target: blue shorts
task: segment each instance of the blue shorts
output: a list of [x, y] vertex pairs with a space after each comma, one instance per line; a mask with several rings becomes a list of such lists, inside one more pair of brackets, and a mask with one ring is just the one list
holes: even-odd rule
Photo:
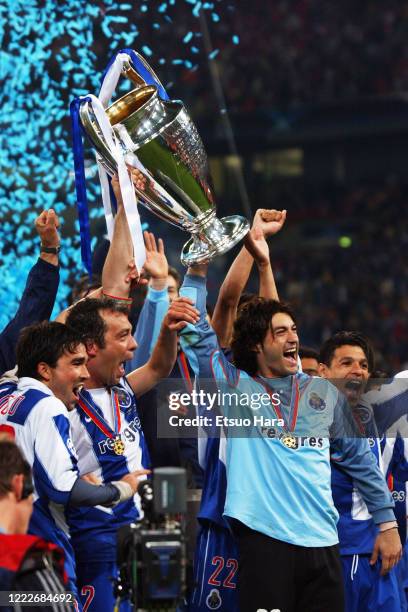
[[209, 612], [209, 610], [216, 610], [228, 612], [238, 612], [237, 580], [238, 560], [238, 553], [235, 541], [228, 529], [211, 524], [206, 524], [201, 526], [197, 539], [197, 544], [194, 561], [194, 587], [188, 607], [189, 612]]
[[401, 612], [400, 594], [399, 589], [396, 568], [393, 568], [386, 576], [380, 576], [381, 562], [379, 559], [373, 567], [369, 565], [371, 555], [342, 555], [341, 559], [343, 571], [346, 603], [345, 612], [377, 612], [381, 611], [392, 612]]
[[401, 612], [408, 612], [408, 545], [406, 544], [404, 545], [402, 558], [396, 567], [396, 571], [399, 585], [401, 602]]
[[[118, 569], [116, 563], [111, 561], [89, 562], [83, 562], [79, 561], [77, 564], [77, 584], [79, 596], [83, 607], [83, 612], [113, 612], [115, 604], [114, 589], [114, 581], [118, 573]], [[120, 612], [130, 612], [132, 608], [129, 600], [122, 601], [119, 608]]]

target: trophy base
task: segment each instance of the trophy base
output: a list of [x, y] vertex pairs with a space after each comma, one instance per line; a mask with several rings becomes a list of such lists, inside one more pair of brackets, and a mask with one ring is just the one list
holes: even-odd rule
[[249, 223], [245, 218], [238, 215], [233, 215], [219, 220], [215, 218], [212, 223], [201, 232], [192, 236], [192, 237], [183, 247], [181, 255], [181, 263], [186, 266], [197, 264], [205, 263], [217, 256], [225, 253], [237, 244], [248, 232], [250, 228]]

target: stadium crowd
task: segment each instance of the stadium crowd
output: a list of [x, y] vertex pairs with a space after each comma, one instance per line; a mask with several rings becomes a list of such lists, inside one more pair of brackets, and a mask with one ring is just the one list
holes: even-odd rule
[[[398, 91], [404, 91], [408, 84], [406, 35], [408, 24], [406, 4], [397, 1], [389, 2], [385, 10], [380, 2], [359, 2], [326, 3], [322, 0], [301, 0], [294, 2], [283, 0], [276, 3], [256, 2], [250, 5], [241, 2], [234, 10], [227, 6], [219, 5], [220, 23], [209, 27], [213, 34], [213, 47], [223, 50], [217, 58], [229, 108], [234, 114], [258, 111], [294, 113], [311, 104], [354, 100], [358, 97], [385, 95]], [[211, 106], [211, 91], [202, 89], [202, 80], [186, 72], [190, 91], [186, 91], [192, 110], [199, 116], [205, 114]], [[225, 40], [227, 32], [234, 32], [239, 39], [240, 53], [236, 53], [236, 47]]]
[[[304, 342], [317, 347], [330, 335], [340, 329], [361, 329], [373, 341], [378, 365], [389, 374], [405, 369], [408, 348], [407, 309], [407, 269], [404, 253], [408, 238], [408, 229], [402, 213], [408, 200], [407, 186], [397, 180], [373, 184], [361, 184], [351, 189], [332, 185], [322, 187], [297, 188], [292, 185], [290, 192], [277, 189], [268, 201], [272, 207], [284, 207], [288, 209], [292, 227], [299, 227], [301, 232], [296, 248], [278, 245], [273, 250], [274, 269], [282, 293], [296, 308]], [[344, 235], [350, 239], [345, 248], [338, 243]]]
[[[370, 382], [377, 366], [370, 340], [353, 327], [353, 318], [331, 320], [331, 333], [316, 351], [298, 347], [304, 333], [295, 313], [311, 316], [316, 305], [312, 277], [316, 265], [288, 263], [283, 284], [274, 273], [268, 247], [284, 229], [287, 211], [258, 209], [242, 247], [221, 283], [214, 311], [209, 317], [206, 301], [207, 263], [189, 267], [181, 284], [177, 272], [169, 269], [163, 241], [145, 231], [146, 260], [142, 270], [137, 270], [118, 180], [111, 181], [118, 205], [113, 234], [103, 268], [100, 288], [76, 291], [76, 301], [53, 322], [49, 320], [58, 286], [59, 227], [54, 211], [44, 211], [35, 222], [41, 242], [40, 258], [30, 273], [18, 312], [0, 335], [1, 374], [0, 397], [0, 583], [3, 591], [41, 591], [45, 609], [72, 609], [74, 597], [77, 609], [100, 611], [132, 609], [128, 597], [117, 601], [112, 582], [117, 575], [117, 532], [120, 527], [140, 519], [137, 485], [159, 466], [185, 466], [191, 499], [201, 499], [196, 542], [189, 542], [193, 553], [185, 602], [179, 602], [178, 610], [201, 611], [211, 609], [247, 612], [266, 609], [331, 611], [406, 610], [408, 589], [406, 481], [408, 476], [406, 386], [403, 378]], [[159, 414], [169, 415], [169, 404], [154, 393], [162, 379], [171, 378], [172, 389], [192, 394], [194, 379], [200, 387], [214, 381], [219, 391], [240, 398], [236, 406], [199, 400], [198, 417], [213, 412], [210, 421], [204, 421], [203, 436], [161, 438], [156, 427]], [[147, 289], [135, 331], [129, 321], [130, 289], [135, 283]], [[311, 294], [300, 300], [291, 282], [303, 282], [305, 270], [311, 279]], [[258, 293], [243, 293], [254, 264], [259, 280]], [[178, 427], [182, 428], [187, 412], [177, 408]], [[376, 279], [375, 302], [383, 292], [381, 279]], [[280, 301], [280, 294], [297, 303], [295, 309]], [[72, 593], [72, 599], [55, 600], [54, 594]], [[328, 309], [336, 314], [338, 295]], [[253, 409], [251, 402], [262, 397], [264, 402]], [[140, 180], [139, 171], [132, 170], [132, 181]], [[373, 340], [381, 331], [373, 324]], [[339, 269], [348, 262], [339, 260], [334, 267]], [[316, 317], [313, 325], [325, 324]], [[350, 330], [341, 331], [343, 321]], [[355, 291], [363, 284], [360, 276]]]
[[[166, 8], [167, 21], [163, 19], [159, 30], [152, 28], [152, 13], [140, 7], [132, 7], [131, 19], [137, 24], [140, 52], [145, 45], [155, 52], [151, 56], [146, 53], [147, 59], [157, 68], [160, 60], [160, 73], [170, 95], [185, 102], [195, 120], [213, 117], [215, 102], [206, 68], [211, 51], [215, 52], [212, 60], [217, 63], [228, 108], [233, 113], [265, 113], [278, 119], [283, 114], [293, 117], [308, 105], [349, 100], [370, 96], [383, 96], [406, 90], [408, 83], [407, 44], [408, 17], [405, 2], [392, 0], [385, 5], [379, 0], [363, 0], [357, 4], [348, 0], [341, 3], [328, 3], [323, 0], [282, 0], [270, 4], [257, 0], [253, 3], [214, 2], [213, 11], [204, 11], [211, 38], [211, 50], [207, 49], [203, 43], [202, 23], [197, 15], [186, 11], [185, 3], [167, 3]], [[95, 58], [103, 71], [106, 50], [103, 40], [99, 43], [95, 40]], [[106, 2], [99, 2], [101, 16], [106, 12]], [[123, 25], [119, 22], [116, 27], [120, 31]], [[198, 64], [200, 70], [190, 70]], [[232, 42], [234, 36], [239, 46]], [[212, 20], [213, 12], [218, 16]]]

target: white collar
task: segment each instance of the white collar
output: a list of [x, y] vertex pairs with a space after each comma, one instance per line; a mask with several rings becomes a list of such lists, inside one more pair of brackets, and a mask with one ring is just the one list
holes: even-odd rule
[[42, 382], [36, 379], [29, 377], [21, 377], [18, 382], [17, 389], [21, 391], [25, 391], [29, 389], [35, 389], [47, 394], [48, 395], [52, 396], [54, 395], [50, 388], [48, 387]]

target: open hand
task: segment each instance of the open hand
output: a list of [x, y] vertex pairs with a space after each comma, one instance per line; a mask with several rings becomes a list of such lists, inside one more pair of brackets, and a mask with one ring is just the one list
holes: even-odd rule
[[159, 238], [156, 244], [156, 239], [153, 233], [145, 231], [144, 236], [146, 252], [146, 258], [142, 272], [150, 276], [154, 279], [161, 279], [167, 283], [168, 271], [168, 263], [165, 255], [163, 239]]

